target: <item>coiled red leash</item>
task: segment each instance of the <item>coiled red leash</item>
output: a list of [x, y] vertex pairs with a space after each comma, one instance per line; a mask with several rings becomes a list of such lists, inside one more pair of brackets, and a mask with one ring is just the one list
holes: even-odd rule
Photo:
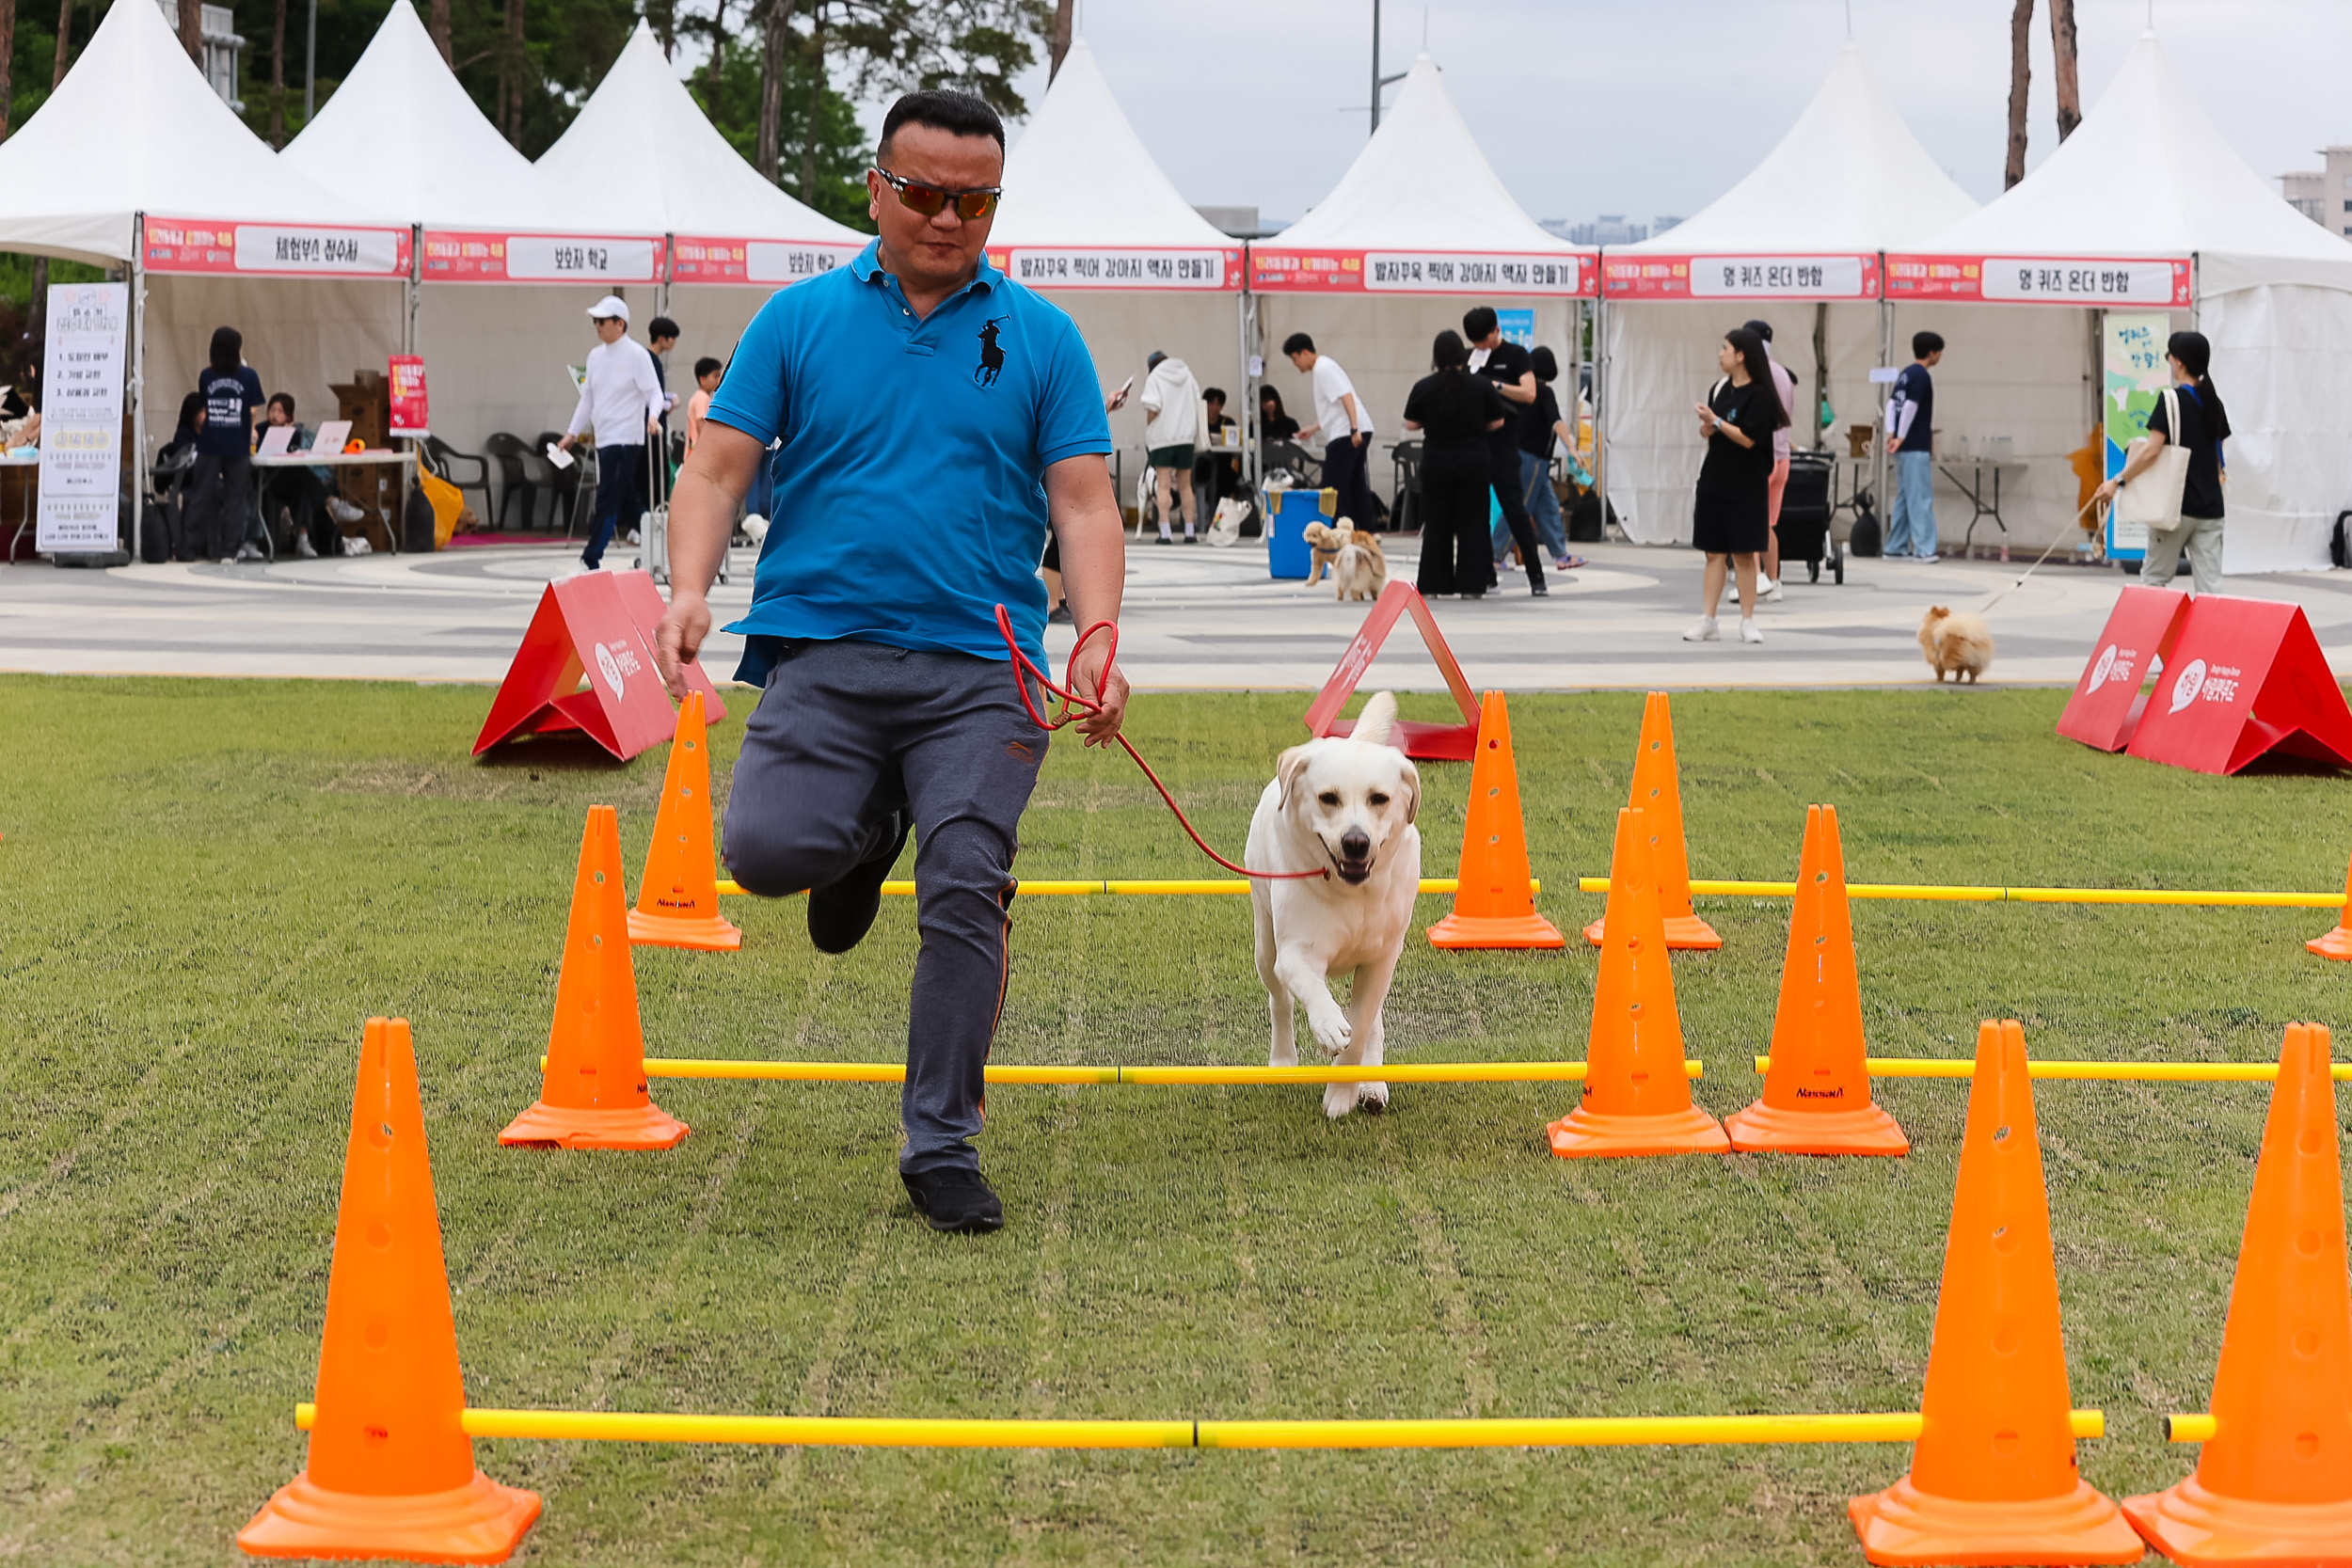
[[[995, 606], [995, 620], [1016, 671], [1016, 686], [1029, 717], [1045, 732], [1057, 731], [1085, 714], [1099, 711], [1101, 704], [1079, 696], [1073, 689], [1054, 684], [1019, 648], [1006, 605]], [[1194, 844], [1217, 865], [1241, 876], [1262, 879], [1289, 879], [1330, 877], [1328, 868], [1281, 872], [1253, 870], [1224, 858], [1204, 841], [1159, 777], [1122, 733], [1113, 736], [1153, 785]], [[1105, 680], [1117, 655], [1118, 627], [1105, 620], [1088, 626], [1078, 637], [1067, 662], [1073, 666], [1090, 639], [1104, 632], [1109, 638], [1104, 667]], [[1060, 702], [1060, 710], [1050, 721], [1032, 701], [1028, 689], [1029, 678], [1050, 698]]]

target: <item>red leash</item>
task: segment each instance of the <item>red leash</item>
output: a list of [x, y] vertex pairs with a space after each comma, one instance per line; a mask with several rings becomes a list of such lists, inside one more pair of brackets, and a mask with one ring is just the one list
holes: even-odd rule
[[[1081, 697], [1069, 688], [1056, 685], [1020, 650], [1005, 605], [995, 606], [996, 622], [1016, 671], [1016, 686], [1026, 712], [1041, 728], [1050, 733], [1064, 727], [1085, 714], [1099, 711], [1101, 704]], [[1330, 877], [1328, 868], [1282, 872], [1256, 871], [1225, 859], [1204, 841], [1158, 776], [1123, 734], [1116, 734], [1114, 737], [1155, 788], [1194, 844], [1221, 867], [1245, 877], [1262, 879], [1286, 879]], [[1077, 638], [1068, 662], [1073, 665], [1087, 642], [1098, 633], [1107, 633], [1109, 641], [1104, 667], [1105, 679], [1117, 655], [1118, 627], [1107, 621], [1091, 624]], [[1048, 697], [1061, 702], [1060, 713], [1049, 721], [1032, 701], [1025, 677], [1032, 678]]]

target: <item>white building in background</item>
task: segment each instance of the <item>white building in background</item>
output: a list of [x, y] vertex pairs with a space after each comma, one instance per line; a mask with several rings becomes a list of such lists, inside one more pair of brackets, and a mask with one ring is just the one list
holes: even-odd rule
[[[239, 92], [239, 61], [247, 40], [234, 31], [233, 10], [228, 6], [206, 4], [200, 6], [201, 68], [208, 84], [229, 107], [242, 112], [244, 106]], [[157, 0], [157, 6], [167, 24], [176, 35], [180, 24], [177, 0]]]
[[2332, 232], [2352, 238], [2352, 145], [2332, 145], [2320, 150], [2325, 163], [2323, 170], [2292, 172], [2280, 176], [2282, 193], [2288, 203]]
[[1579, 245], [1620, 245], [1635, 243], [1665, 232], [1682, 221], [1678, 216], [1658, 215], [1646, 224], [1629, 222], [1623, 214], [1602, 214], [1590, 223], [1574, 224], [1565, 219], [1542, 220], [1540, 227], [1558, 237]]

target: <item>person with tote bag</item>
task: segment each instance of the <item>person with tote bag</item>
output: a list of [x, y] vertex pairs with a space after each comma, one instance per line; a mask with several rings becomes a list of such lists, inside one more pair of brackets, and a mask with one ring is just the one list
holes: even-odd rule
[[2217, 593], [2222, 585], [2225, 458], [2222, 446], [2231, 432], [2224, 405], [2209, 376], [2210, 343], [2201, 332], [2185, 331], [2170, 335], [2166, 356], [2173, 380], [2150, 414], [2147, 436], [2134, 441], [2122, 473], [2098, 487], [2097, 499], [2114, 501], [2119, 519], [2146, 525], [2148, 539], [2140, 575], [2143, 585], [2161, 589], [2170, 584], [2184, 550], [2188, 556], [2195, 594]]

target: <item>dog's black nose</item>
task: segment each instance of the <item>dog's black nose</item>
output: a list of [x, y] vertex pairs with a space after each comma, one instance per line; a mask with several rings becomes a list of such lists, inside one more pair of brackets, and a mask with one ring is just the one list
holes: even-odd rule
[[1341, 841], [1341, 847], [1346, 859], [1359, 861], [1368, 856], [1371, 850], [1371, 841], [1368, 834], [1360, 830], [1353, 830], [1344, 834]]

